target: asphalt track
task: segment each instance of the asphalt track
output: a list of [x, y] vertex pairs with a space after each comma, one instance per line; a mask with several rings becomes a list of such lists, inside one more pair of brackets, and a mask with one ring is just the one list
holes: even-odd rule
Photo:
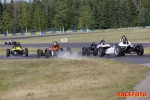
[[[89, 42], [90, 43], [85, 42], [87, 43], [58, 43], [64, 48], [68, 47], [72, 48], [76, 48], [89, 47], [91, 43]], [[38, 43], [34, 44], [21, 44], [22, 47], [43, 47], [44, 48], [49, 47], [53, 44], [51, 43]], [[141, 44], [145, 47], [150, 47], [150, 43], [133, 43], [134, 45]], [[0, 47], [11, 47], [13, 46], [9, 45], [0, 44]], [[111, 45], [113, 45], [118, 43], [107, 43]]]
[[[116, 57], [113, 55], [109, 55], [111, 56], [104, 56], [103, 58], [111, 59], [120, 60], [122, 61], [136, 63], [141, 64], [145, 64], [150, 63], [150, 55], [136, 56], [138, 55], [131, 55], [120, 57]], [[90, 45], [90, 43], [60, 43], [60, 45], [64, 48], [68, 47], [72, 48], [76, 48], [89, 47]], [[26, 48], [31, 47], [42, 48], [40, 47], [47, 48], [49, 47], [53, 44], [49, 43], [39, 43], [37, 44], [21, 44], [21, 46], [25, 48], [26, 46]], [[0, 59], [33, 59], [37, 58], [36, 53], [35, 51], [35, 54], [30, 54], [30, 50], [29, 52], [29, 57], [24, 57], [20, 56], [18, 57], [12, 57], [14, 56], [8, 57], [0, 56]], [[1, 47], [11, 48], [12, 46], [13, 45], [8, 45], [0, 44], [0, 48]], [[141, 44], [145, 47], [150, 47], [150, 43], [143, 43]], [[100, 58], [96, 56], [97, 57], [91, 56], [90, 57], [96, 58]], [[81, 56], [81, 53], [76, 54], [80, 56]], [[112, 45], [117, 43], [110, 43]], [[138, 44], [140, 43], [135, 43], [135, 45]]]

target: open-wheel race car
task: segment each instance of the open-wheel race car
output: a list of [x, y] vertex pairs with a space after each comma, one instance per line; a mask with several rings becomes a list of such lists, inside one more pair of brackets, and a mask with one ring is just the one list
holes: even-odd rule
[[15, 56], [23, 55], [24, 54], [27, 58], [28, 56], [28, 49], [26, 48], [22, 48], [20, 43], [18, 42], [16, 42], [12, 45], [14, 46], [10, 49], [7, 49], [6, 52], [6, 57], [9, 57], [11, 53], [14, 57]]
[[51, 47], [45, 49], [45, 51], [44, 51], [40, 49], [37, 50], [37, 55], [39, 59], [41, 56], [45, 56], [45, 58], [49, 58], [51, 56], [57, 56], [63, 54], [65, 52], [69, 53], [70, 55], [71, 53], [71, 48], [69, 47], [66, 48], [66, 51], [64, 51], [62, 47], [55, 41], [54, 41]]
[[[112, 54], [116, 56], [123, 56], [127, 54], [132, 54], [143, 55], [144, 51], [144, 49], [142, 45], [141, 44], [135, 45], [131, 44], [123, 34], [122, 38], [121, 38], [119, 43], [111, 46], [108, 44], [99, 45], [99, 48], [97, 45], [98, 50], [98, 54], [101, 58], [102, 57], [105, 55], [111, 55]], [[107, 47], [103, 47], [107, 45], [108, 45]]]
[[85, 55], [90, 56], [90, 54], [93, 54], [93, 56], [97, 56], [97, 44], [96, 46], [95, 42], [92, 42], [90, 46], [91, 47], [83, 47], [82, 50], [82, 55], [85, 56]]
[[7, 45], [13, 45], [17, 42], [15, 40], [14, 42], [11, 38], [9, 41], [4, 43], [5, 45], [9, 44]]

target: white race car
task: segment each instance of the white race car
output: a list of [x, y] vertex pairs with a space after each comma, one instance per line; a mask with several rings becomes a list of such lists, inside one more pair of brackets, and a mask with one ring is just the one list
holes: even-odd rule
[[102, 57], [106, 54], [107, 55], [111, 55], [112, 54], [116, 56], [124, 56], [126, 54], [136, 54], [141, 56], [142, 54], [143, 56], [144, 50], [144, 49], [142, 45], [141, 44], [135, 45], [131, 44], [123, 34], [122, 38], [121, 38], [119, 43], [112, 46], [111, 46], [107, 44], [107, 47], [106, 44], [101, 45], [103, 44], [101, 44], [97, 46], [98, 50], [98, 54], [101, 58]]

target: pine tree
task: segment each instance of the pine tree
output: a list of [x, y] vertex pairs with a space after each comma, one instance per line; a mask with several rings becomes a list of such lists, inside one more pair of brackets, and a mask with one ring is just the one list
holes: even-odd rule
[[31, 24], [32, 26], [31, 20], [31, 16], [27, 6], [24, 4], [22, 6], [21, 13], [22, 11], [20, 22], [20, 26], [22, 30], [31, 29]]
[[70, 17], [70, 9], [69, 9], [67, 4], [63, 2], [59, 1], [61, 2], [57, 2], [55, 6], [56, 7], [55, 10], [56, 13], [54, 17], [54, 23], [55, 27], [64, 28], [66, 29], [69, 25], [68, 26], [69, 20], [68, 20]]
[[44, 10], [42, 8], [41, 9], [39, 5], [37, 5], [35, 11], [34, 10], [33, 23], [33, 28], [39, 31], [41, 30], [45, 30], [46, 26], [46, 20]]
[[139, 26], [145, 27], [146, 26], [149, 24], [148, 21], [150, 17], [150, 14], [149, 14], [147, 9], [143, 7], [140, 9], [140, 10], [138, 18], [140, 18], [138, 20]]
[[0, 30], [1, 28], [2, 22], [1, 24], [2, 20], [3, 9], [2, 4], [0, 0]]
[[9, 30], [8, 31], [10, 32], [12, 28], [12, 20], [9, 13], [6, 11], [4, 11], [2, 15], [2, 29], [5, 31]]

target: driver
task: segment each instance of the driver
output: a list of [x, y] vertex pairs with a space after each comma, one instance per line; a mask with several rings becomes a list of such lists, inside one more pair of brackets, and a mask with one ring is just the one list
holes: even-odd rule
[[104, 45], [105, 43], [104, 39], [103, 41], [102, 39], [100, 42], [101, 45]]
[[13, 41], [12, 38], [11, 40], [10, 38], [9, 43], [11, 43], [12, 45]]
[[55, 51], [58, 50], [63, 50], [63, 48], [56, 42], [58, 41], [54, 41], [52, 45], [51, 50]]
[[96, 42], [91, 42], [91, 46], [89, 47], [98, 46], [94, 43]]

